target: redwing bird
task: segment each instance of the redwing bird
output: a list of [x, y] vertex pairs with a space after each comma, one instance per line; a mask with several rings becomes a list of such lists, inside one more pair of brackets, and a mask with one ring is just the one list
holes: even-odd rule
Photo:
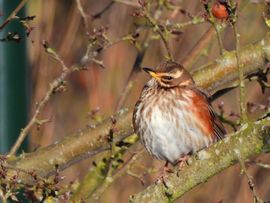
[[149, 153], [158, 159], [166, 161], [166, 167], [168, 162], [175, 166], [182, 158], [189, 154], [209, 146], [221, 139], [225, 137], [225, 130], [222, 124], [218, 118], [207, 98], [206, 94], [199, 89], [195, 84], [191, 76], [181, 65], [174, 62], [166, 62], [158, 66], [156, 70], [148, 68], [143, 68], [152, 78], [147, 83], [143, 89], [140, 97], [135, 106], [133, 117], [133, 123], [135, 131], [139, 136], [143, 144]]

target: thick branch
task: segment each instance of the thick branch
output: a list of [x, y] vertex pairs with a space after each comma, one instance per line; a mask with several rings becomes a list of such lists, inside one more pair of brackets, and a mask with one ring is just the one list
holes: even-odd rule
[[[17, 167], [26, 170], [35, 170], [37, 174], [44, 177], [54, 173], [56, 164], [60, 170], [62, 170], [78, 161], [92, 156], [99, 152], [103, 151], [109, 148], [110, 144], [107, 139], [111, 126], [111, 119], [93, 129], [90, 128], [83, 131], [72, 136], [70, 136], [57, 143], [31, 153], [22, 155], [17, 159], [9, 163]], [[198, 85], [210, 91], [220, 89], [223, 85], [238, 79], [237, 63], [235, 55], [235, 52], [228, 52], [223, 55], [210, 64], [205, 66], [193, 73], [194, 78], [197, 84]], [[239, 52], [240, 53], [245, 74], [246, 73], [254, 72], [259, 68], [264, 68], [270, 57], [270, 37], [268, 34], [264, 39], [254, 44], [249, 45], [241, 49]], [[115, 128], [117, 131], [114, 136], [116, 139], [132, 133], [133, 129], [131, 121], [132, 109], [127, 112], [122, 114], [117, 118], [117, 122]], [[29, 178], [22, 176], [22, 180], [29, 180]]]
[[[201, 67], [192, 74], [197, 84], [211, 92], [215, 90], [215, 91], [223, 87], [223, 85], [227, 84], [237, 79], [238, 78], [237, 59], [236, 61], [235, 50], [230, 52], [226, 52], [221, 56], [216, 59], [213, 63], [208, 64]], [[268, 33], [265, 38], [260, 41], [256, 43], [247, 45], [239, 50], [239, 54], [244, 68], [243, 69], [245, 75], [249, 73], [254, 72], [258, 69], [262, 69], [266, 66], [270, 59], [270, 34]]]
[[[22, 154], [19, 158], [14, 161], [10, 161], [10, 164], [17, 168], [23, 169], [29, 171], [34, 171], [38, 175], [44, 177], [48, 176], [54, 173], [57, 167], [59, 170], [63, 170], [71, 165], [76, 163], [81, 160], [85, 159], [110, 148], [110, 144], [108, 141], [109, 137], [109, 133], [112, 125], [111, 119], [109, 119], [95, 128], [89, 128], [75, 134], [66, 138], [59, 142], [38, 150], [34, 152], [27, 154]], [[114, 136], [116, 137], [116, 141], [129, 135], [133, 132], [131, 125], [128, 125], [126, 122], [131, 120], [131, 113], [123, 111], [116, 116], [117, 122], [115, 127]], [[25, 174], [21, 174], [21, 179], [27, 182], [31, 182], [33, 178]]]
[[155, 202], [170, 202], [177, 199], [197, 185], [206, 181], [211, 177], [237, 162], [239, 158], [246, 159], [250, 157], [262, 153], [264, 148], [269, 148], [270, 134], [270, 126], [264, 127], [265, 125], [269, 125], [269, 121], [266, 119], [249, 125], [245, 125], [235, 134], [216, 144], [205, 150], [199, 152], [196, 159], [194, 155], [191, 164], [185, 167], [178, 173], [171, 174], [165, 177], [167, 188], [160, 182], [150, 186], [140, 193], [131, 198], [131, 202], [142, 202], [146, 203]]

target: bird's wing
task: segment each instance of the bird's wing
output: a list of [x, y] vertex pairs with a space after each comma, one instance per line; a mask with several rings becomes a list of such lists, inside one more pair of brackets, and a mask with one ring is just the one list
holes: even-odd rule
[[219, 140], [224, 138], [226, 133], [225, 129], [223, 125], [214, 110], [210, 102], [206, 93], [196, 88], [197, 89], [192, 89], [198, 94], [194, 94], [193, 99], [194, 105], [197, 107], [195, 112], [200, 119], [202, 123], [202, 126], [206, 133], [210, 134], [210, 135], [215, 137]]
[[224, 138], [226, 134], [226, 131], [222, 123], [217, 115], [214, 110], [211, 104], [209, 106], [209, 111], [212, 116], [212, 122], [214, 126], [214, 133], [217, 137], [219, 141], [220, 140]]

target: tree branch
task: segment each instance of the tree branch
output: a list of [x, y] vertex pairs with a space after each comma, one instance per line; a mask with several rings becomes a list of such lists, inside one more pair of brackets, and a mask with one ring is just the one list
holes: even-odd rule
[[[205, 65], [201, 67], [197, 70], [192, 73], [197, 85], [202, 87], [206, 89], [211, 92], [216, 91], [222, 87], [222, 86], [238, 79], [238, 72], [236, 56], [235, 51], [225, 53], [221, 56], [217, 58], [214, 62]], [[264, 68], [270, 60], [270, 32], [262, 40], [252, 44], [246, 45], [248, 46], [242, 47], [239, 51], [239, 55], [244, 68], [243, 70], [244, 74], [255, 72], [258, 68]]]
[[[51, 175], [55, 172], [55, 166], [57, 165], [60, 171], [79, 161], [85, 159], [110, 148], [110, 144], [108, 141], [108, 135], [111, 128], [111, 120], [109, 119], [95, 128], [89, 128], [72, 136], [69, 136], [57, 143], [28, 154], [23, 154], [18, 158], [8, 162], [15, 167], [30, 171], [35, 171], [37, 175], [44, 177]], [[214, 61], [214, 62], [203, 67], [193, 73], [194, 78], [198, 86], [211, 91], [217, 90], [227, 83], [234, 81], [238, 79], [238, 72], [235, 52], [228, 52]], [[264, 39], [258, 42], [242, 48], [239, 51], [244, 69], [244, 74], [254, 72], [259, 68], [263, 68], [270, 59], [270, 35], [268, 34]], [[119, 140], [133, 133], [133, 128], [131, 123], [132, 109], [125, 112], [122, 111], [116, 118], [117, 121], [115, 127], [114, 137], [115, 141]], [[31, 181], [31, 177], [27, 177], [26, 175], [21, 175], [20, 178], [25, 181]]]
[[[247, 110], [246, 105], [247, 107], [246, 101], [245, 84], [244, 80], [243, 65], [241, 62], [241, 57], [239, 53], [240, 45], [240, 34], [239, 34], [237, 25], [238, 21], [238, 8], [236, 8], [234, 15], [234, 18], [232, 24], [234, 32], [236, 48], [236, 55], [238, 68], [239, 80], [239, 96], [240, 110], [241, 120], [244, 122], [248, 122]], [[235, 4], [234, 6], [237, 7], [236, 3]]]
[[206, 181], [211, 177], [239, 161], [239, 156], [245, 159], [262, 153], [264, 148], [270, 147], [269, 140], [270, 142], [270, 127], [265, 125], [269, 125], [268, 118], [254, 123], [244, 125], [240, 130], [231, 136], [228, 137], [205, 150], [200, 151], [197, 155], [192, 156], [192, 160], [190, 165], [185, 167], [178, 173], [178, 172], [168, 175], [165, 177], [167, 189], [161, 181], [148, 187], [140, 193], [132, 197], [130, 202], [142, 202], [146, 203], [155, 202], [170, 202], [177, 199], [197, 185]]
[[29, 0], [22, 0], [18, 5], [11, 13], [8, 17], [0, 26], [0, 30], [1, 30], [10, 22], [23, 7], [28, 1]]
[[30, 121], [26, 126], [26, 127], [22, 129], [16, 141], [12, 147], [9, 153], [9, 155], [15, 155], [17, 151], [18, 150], [30, 131], [33, 126], [37, 123], [38, 117], [41, 112], [43, 108], [48, 102], [52, 96], [56, 93], [58, 88], [62, 85], [64, 84], [64, 82], [68, 75], [69, 75], [73, 72], [78, 70], [78, 68], [67, 68], [63, 61], [56, 52], [52, 49], [48, 47], [47, 43], [44, 42], [45, 50], [47, 53], [60, 63], [61, 67], [62, 67], [62, 71], [59, 77], [58, 77], [52, 82], [51, 82], [48, 90], [45, 95], [37, 105], [37, 107], [33, 116]]
[[248, 181], [248, 184], [250, 189], [253, 194], [253, 199], [254, 201], [252, 202], [257, 203], [264, 203], [258, 195], [256, 189], [255, 190], [255, 185], [253, 181], [253, 177], [252, 176], [248, 174], [247, 168], [246, 168], [244, 160], [243, 161], [242, 157], [238, 157], [240, 166], [241, 166], [242, 172], [246, 177]]
[[86, 200], [94, 194], [92, 193], [96, 192], [96, 190], [100, 188], [101, 185], [107, 185], [112, 184], [113, 180], [112, 176], [115, 171], [123, 165], [123, 161], [122, 160], [124, 153], [128, 150], [130, 146], [134, 144], [138, 141], [138, 137], [136, 135], [132, 136], [127, 137], [129, 138], [124, 139], [122, 143], [118, 143], [121, 145], [119, 146], [118, 147], [116, 143], [112, 148], [113, 148], [110, 153], [108, 152], [106, 153], [101, 157], [99, 162], [97, 162], [96, 166], [90, 168], [90, 169], [82, 181], [77, 189], [74, 193], [71, 199], [71, 201], [77, 202], [81, 200]]

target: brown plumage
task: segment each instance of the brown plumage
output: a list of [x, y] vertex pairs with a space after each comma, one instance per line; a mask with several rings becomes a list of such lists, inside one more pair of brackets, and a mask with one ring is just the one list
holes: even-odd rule
[[190, 74], [180, 65], [174, 62], [166, 62], [158, 66], [156, 70], [144, 68], [144, 70], [153, 77], [148, 81], [142, 91], [140, 98], [135, 106], [133, 117], [133, 123], [135, 131], [140, 137], [143, 144], [150, 153], [155, 157], [166, 161], [175, 164], [183, 157], [189, 153], [193, 153], [214, 143], [223, 138], [225, 134], [225, 130], [222, 124], [216, 115], [204, 92], [197, 88]]

